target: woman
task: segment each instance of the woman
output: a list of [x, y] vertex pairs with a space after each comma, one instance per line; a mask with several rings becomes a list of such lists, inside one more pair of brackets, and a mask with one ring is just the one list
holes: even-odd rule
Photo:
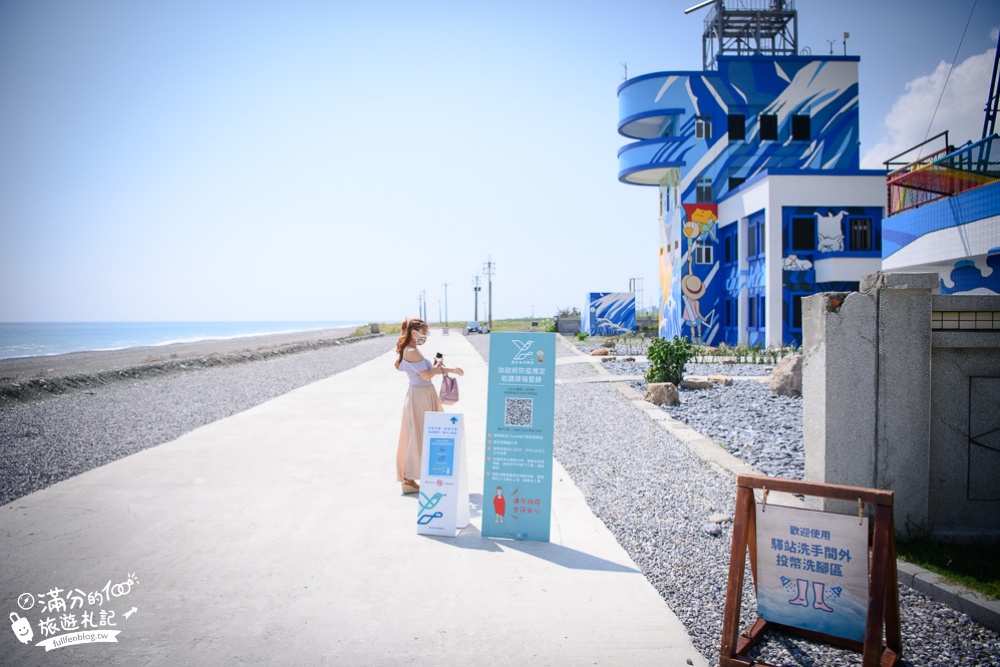
[[395, 363], [396, 368], [407, 373], [410, 385], [404, 403], [397, 457], [397, 481], [401, 482], [404, 495], [419, 492], [419, 486], [415, 480], [420, 474], [424, 421], [424, 413], [428, 411], [443, 412], [443, 406], [431, 380], [434, 375], [453, 373], [460, 376], [464, 374], [462, 368], [447, 368], [442, 364], [434, 365], [420, 353], [417, 347], [427, 341], [428, 326], [422, 319], [412, 318], [402, 322], [401, 333], [396, 345], [398, 357]]

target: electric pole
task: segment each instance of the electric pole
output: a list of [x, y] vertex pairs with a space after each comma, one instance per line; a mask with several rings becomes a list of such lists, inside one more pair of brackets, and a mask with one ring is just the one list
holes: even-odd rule
[[488, 325], [491, 333], [493, 329], [492, 314], [492, 278], [495, 274], [496, 264], [492, 262], [491, 257], [488, 255], [488, 260], [484, 267], [484, 274], [488, 280]]
[[479, 275], [473, 277], [474, 301], [475, 306], [474, 309], [474, 321], [478, 322], [478, 293], [481, 291]]
[[447, 297], [447, 283], [444, 283], [444, 335], [448, 335], [448, 320]]

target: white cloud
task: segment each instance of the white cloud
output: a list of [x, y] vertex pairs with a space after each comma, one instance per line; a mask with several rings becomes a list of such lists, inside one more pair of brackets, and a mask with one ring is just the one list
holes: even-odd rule
[[[896, 155], [945, 130], [949, 131], [949, 141], [954, 147], [981, 138], [985, 106], [995, 55], [995, 47], [971, 57], [956, 65], [949, 79], [950, 65], [942, 61], [930, 74], [921, 76], [907, 83], [904, 94], [898, 98], [883, 121], [880, 141], [864, 154], [861, 161], [862, 168], [881, 169], [885, 160]], [[943, 138], [940, 143], [935, 142], [924, 148], [923, 155], [943, 147]], [[942, 98], [941, 91], [947, 80], [947, 88]], [[994, 28], [992, 35], [995, 41], [998, 29]], [[916, 151], [911, 159], [917, 159], [919, 155]]]

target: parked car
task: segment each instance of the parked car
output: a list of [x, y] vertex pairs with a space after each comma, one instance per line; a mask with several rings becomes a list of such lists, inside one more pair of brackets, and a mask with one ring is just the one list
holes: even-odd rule
[[[478, 321], [469, 321], [467, 325], [466, 335], [469, 335], [473, 333], [484, 333], [483, 328]], [[488, 332], [488, 327], [486, 327], [486, 332]]]

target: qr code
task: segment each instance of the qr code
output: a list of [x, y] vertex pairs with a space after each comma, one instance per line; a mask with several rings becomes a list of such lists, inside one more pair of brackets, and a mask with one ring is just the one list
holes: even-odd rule
[[521, 426], [528, 427], [532, 426], [533, 418], [533, 399], [527, 398], [506, 398], [504, 424], [507, 426]]

